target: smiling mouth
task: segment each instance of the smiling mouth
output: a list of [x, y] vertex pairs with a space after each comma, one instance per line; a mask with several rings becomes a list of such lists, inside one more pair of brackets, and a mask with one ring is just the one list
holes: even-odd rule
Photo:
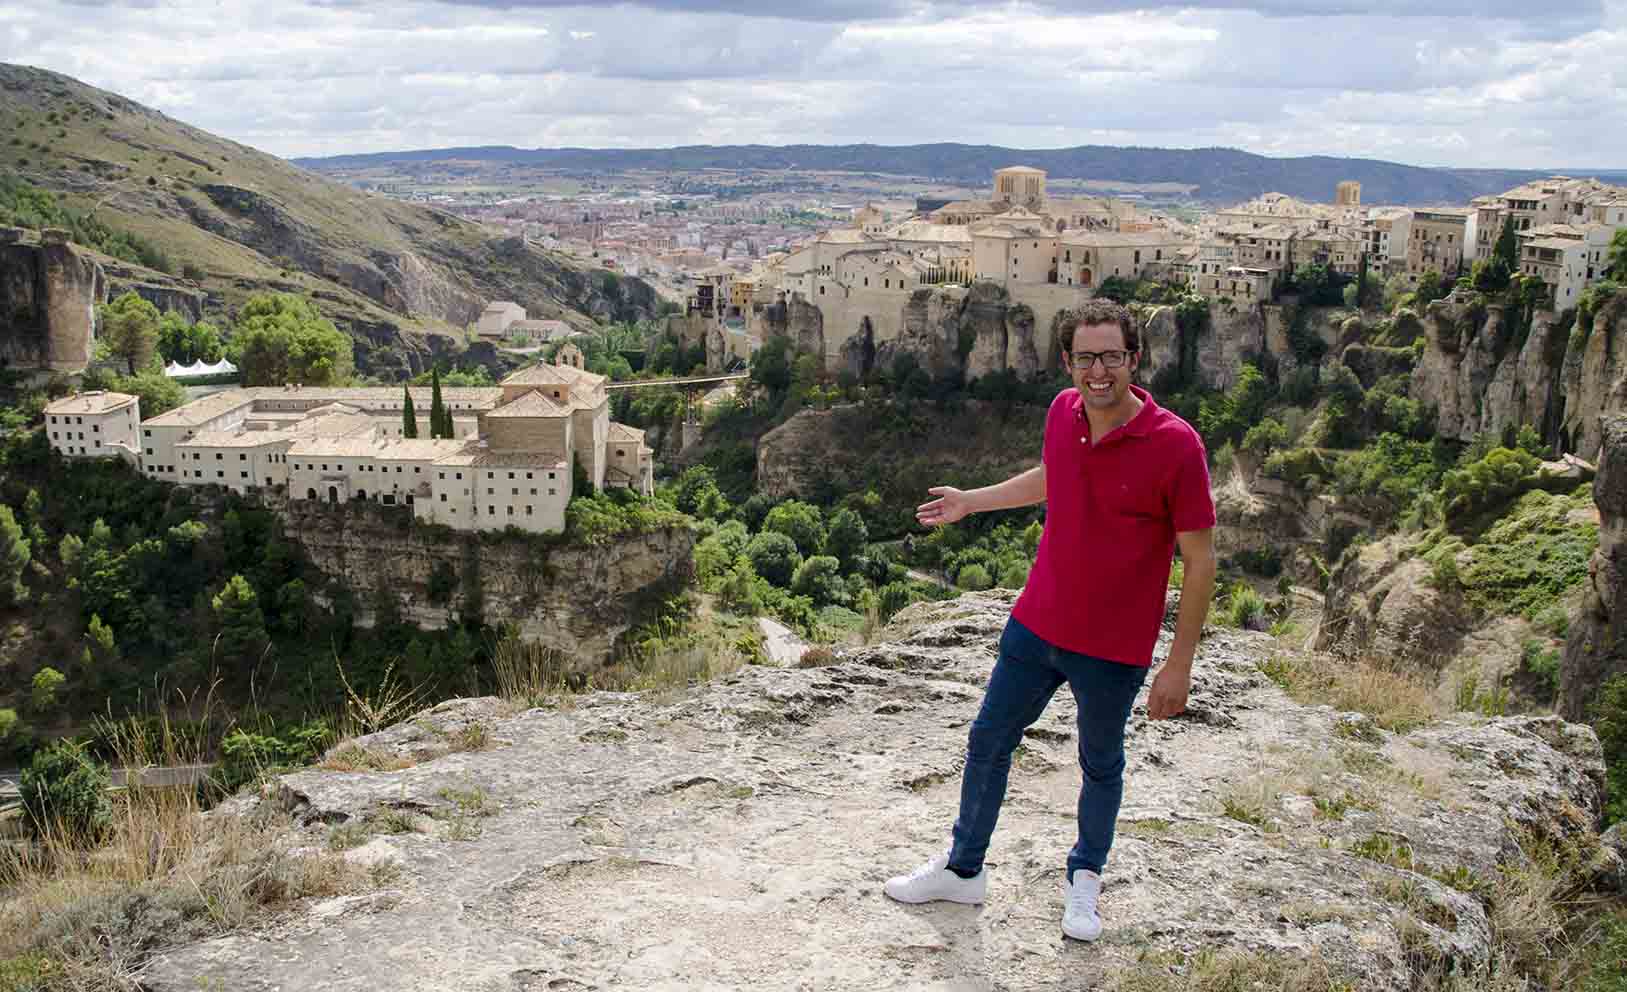
[[1113, 385], [1111, 381], [1103, 382], [1087, 381], [1086, 385], [1088, 389], [1092, 394], [1103, 395], [1110, 393]]

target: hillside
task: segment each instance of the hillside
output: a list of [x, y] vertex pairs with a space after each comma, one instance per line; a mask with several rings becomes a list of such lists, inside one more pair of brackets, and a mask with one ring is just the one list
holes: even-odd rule
[[253, 291], [272, 289], [308, 293], [343, 328], [371, 345], [358, 356], [365, 371], [369, 349], [442, 350], [451, 342], [425, 342], [424, 335], [456, 333], [474, 320], [490, 299], [514, 299], [535, 315], [589, 325], [595, 315], [624, 321], [649, 316], [657, 301], [642, 281], [609, 277], [561, 255], [543, 252], [449, 214], [362, 193], [63, 75], [23, 66], [0, 64], [0, 132], [11, 137], [0, 149], [0, 175], [57, 193], [61, 207], [93, 216], [104, 226], [156, 246], [171, 274], [184, 274], [206, 292], [206, 312], [227, 316]]
[[504, 146], [408, 151], [295, 160], [299, 165], [316, 170], [394, 165], [410, 172], [414, 163], [501, 162], [564, 170], [694, 170], [711, 168], [867, 172], [911, 176], [982, 186], [995, 169], [1017, 162], [1044, 169], [1056, 178], [1111, 180], [1137, 184], [1166, 182], [1196, 185], [1193, 197], [1213, 203], [1234, 203], [1274, 190], [1318, 202], [1330, 198], [1337, 182], [1350, 179], [1362, 182], [1365, 202], [1397, 204], [1462, 203], [1477, 195], [1497, 193], [1526, 180], [1550, 175], [1547, 171], [1424, 168], [1376, 160], [1322, 156], [1271, 158], [1227, 148], [1173, 149], [1096, 146], [1038, 150], [944, 143], [906, 146], [856, 145], [828, 146], [691, 146], [663, 149], [522, 149]]

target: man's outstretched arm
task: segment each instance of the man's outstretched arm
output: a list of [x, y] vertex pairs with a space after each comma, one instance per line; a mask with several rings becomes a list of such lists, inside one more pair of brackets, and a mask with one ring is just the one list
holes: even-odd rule
[[1153, 719], [1162, 719], [1174, 716], [1185, 709], [1195, 651], [1211, 603], [1217, 568], [1211, 529], [1177, 533], [1183, 569], [1181, 596], [1176, 628], [1169, 656], [1155, 677], [1148, 697], [1148, 716]]
[[945, 486], [929, 488], [928, 493], [939, 498], [918, 506], [917, 521], [927, 527], [953, 523], [972, 513], [1026, 506], [1045, 501], [1045, 470], [1043, 461], [1039, 466], [1021, 473], [998, 484], [968, 491]]

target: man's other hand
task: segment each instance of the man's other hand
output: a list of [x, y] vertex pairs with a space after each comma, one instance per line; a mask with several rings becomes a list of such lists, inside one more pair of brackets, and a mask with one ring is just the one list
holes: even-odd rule
[[965, 517], [972, 510], [968, 505], [967, 494], [956, 488], [944, 486], [929, 488], [929, 494], [940, 497], [918, 507], [917, 512], [917, 520], [922, 526], [930, 527], [953, 523]]
[[1149, 719], [1160, 720], [1176, 716], [1185, 710], [1190, 686], [1190, 671], [1178, 669], [1166, 664], [1155, 676], [1149, 693], [1147, 706]]

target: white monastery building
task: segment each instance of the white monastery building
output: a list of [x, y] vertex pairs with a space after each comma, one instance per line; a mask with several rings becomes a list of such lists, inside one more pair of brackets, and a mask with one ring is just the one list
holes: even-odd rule
[[[646, 496], [653, 494], [653, 452], [644, 442], [644, 431], [610, 422], [605, 377], [584, 371], [578, 364], [537, 365], [515, 372], [494, 388], [443, 388], [441, 397], [453, 414], [454, 438], [404, 438], [403, 388], [250, 387], [216, 393], [142, 422], [136, 397], [117, 393], [86, 393], [56, 401], [46, 409], [46, 431], [53, 447], [66, 457], [122, 456], [150, 477], [184, 485], [216, 485], [242, 493], [270, 489], [298, 499], [335, 503], [355, 500], [409, 507], [418, 519], [463, 530], [517, 528], [532, 532], [562, 531], [573, 490], [573, 459], [595, 487], [631, 488]], [[427, 432], [432, 388], [409, 386], [420, 430]]]

